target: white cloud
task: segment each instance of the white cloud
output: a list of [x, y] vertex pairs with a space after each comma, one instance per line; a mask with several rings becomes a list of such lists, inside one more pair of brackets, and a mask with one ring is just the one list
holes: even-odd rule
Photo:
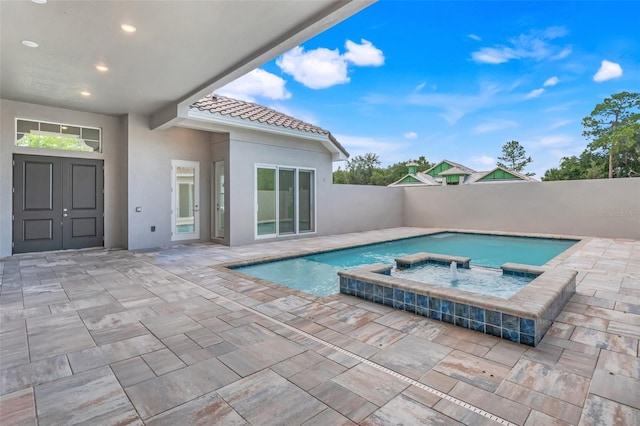
[[418, 136], [419, 135], [415, 132], [408, 132], [404, 134], [404, 138], [407, 139], [416, 139]]
[[529, 99], [536, 98], [543, 94], [545, 91], [545, 89], [543, 88], [537, 88], [539, 89], [535, 89], [528, 93], [525, 97], [525, 99]]
[[478, 41], [482, 41], [481, 37], [475, 34], [469, 34], [467, 37], [474, 40]]
[[[504, 90], [498, 86], [493, 84], [484, 84], [479, 94], [473, 95], [469, 95], [438, 93], [429, 93], [425, 94], [419, 93], [413, 93], [406, 98], [406, 102], [412, 105], [417, 105], [442, 109], [443, 111], [440, 115], [450, 124], [454, 124], [465, 115], [471, 112], [475, 111], [492, 103], [496, 94]], [[384, 98], [382, 102], [388, 102], [388, 98]]]
[[617, 63], [611, 62], [607, 60], [602, 60], [600, 68], [597, 72], [593, 77], [593, 81], [598, 82], [602, 82], [622, 76], [623, 72], [621, 66]]
[[347, 50], [343, 57], [348, 61], [359, 66], [380, 66], [384, 64], [385, 58], [382, 51], [374, 46], [371, 42], [361, 38], [361, 44], [358, 44], [347, 39], [345, 46]]
[[216, 91], [217, 94], [251, 102], [254, 102], [256, 96], [277, 100], [290, 99], [291, 93], [285, 89], [286, 81], [278, 76], [258, 68], [231, 82]]
[[556, 54], [552, 56], [551, 57], [550, 59], [554, 60], [558, 60], [563, 59], [569, 56], [572, 52], [572, 48], [570, 47], [565, 47], [563, 50]]
[[559, 81], [558, 77], [554, 76], [549, 78], [544, 82], [543, 86], [546, 87], [551, 86], [555, 86]]
[[295, 47], [278, 58], [276, 63], [282, 71], [292, 76], [298, 82], [312, 89], [324, 89], [335, 85], [348, 83], [350, 79], [348, 73], [348, 63], [359, 66], [381, 66], [384, 62], [384, 53], [367, 40], [362, 39], [360, 44], [346, 40], [346, 53], [342, 54], [338, 49], [332, 50], [322, 48], [306, 51], [300, 46]]
[[470, 164], [476, 166], [478, 166], [482, 168], [489, 168], [495, 166], [496, 162], [497, 161], [493, 158], [485, 155], [480, 155], [482, 156], [476, 156], [471, 158], [470, 160]]
[[507, 62], [511, 59], [517, 58], [517, 56], [512, 49], [508, 48], [489, 48], [485, 47], [480, 49], [481, 50], [472, 53], [472, 58], [477, 62], [493, 64], [498, 64]]
[[492, 132], [509, 128], [512, 128], [517, 126], [516, 122], [510, 120], [494, 119], [481, 124], [476, 126], [472, 129], [472, 133], [477, 134]]
[[426, 83], [427, 82], [423, 82], [416, 86], [417, 87], [413, 90], [416, 92], [419, 92], [420, 91], [425, 87]]
[[499, 64], [512, 60], [531, 58], [540, 61], [548, 58], [553, 59], [560, 59], [568, 56], [571, 52], [571, 48], [556, 46], [550, 43], [553, 40], [567, 35], [567, 30], [562, 27], [553, 27], [540, 31], [532, 31], [528, 33], [520, 35], [510, 40], [510, 45], [499, 45], [491, 47], [484, 47], [472, 53], [472, 59], [478, 63]]
[[552, 130], [557, 128], [562, 127], [569, 124], [573, 122], [572, 120], [559, 120], [555, 122], [549, 127], [549, 130]]
[[343, 57], [338, 50], [331, 50], [324, 48], [320, 48], [306, 52], [302, 47], [297, 46], [284, 54], [277, 59], [276, 63], [284, 72], [293, 76], [295, 80], [312, 89], [320, 89], [330, 87], [335, 85], [348, 83], [350, 80], [347, 74], [347, 64]]

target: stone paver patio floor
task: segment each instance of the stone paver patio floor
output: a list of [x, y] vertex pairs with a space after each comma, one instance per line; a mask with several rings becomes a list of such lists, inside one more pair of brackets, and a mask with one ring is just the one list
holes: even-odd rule
[[323, 299], [261, 280], [246, 278], [215, 265], [236, 261], [315, 251], [417, 235], [431, 230], [415, 228], [392, 229], [230, 248], [211, 244], [197, 244], [143, 251], [107, 250], [100, 249], [19, 255], [0, 260], [0, 415], [1, 425], [124, 424], [172, 425], [176, 424], [275, 425], [497, 424], [490, 416], [518, 425], [563, 424], [600, 425], [640, 425], [640, 241], [589, 238], [573, 250], [547, 264], [579, 270], [577, 291], [536, 349], [339, 294]]

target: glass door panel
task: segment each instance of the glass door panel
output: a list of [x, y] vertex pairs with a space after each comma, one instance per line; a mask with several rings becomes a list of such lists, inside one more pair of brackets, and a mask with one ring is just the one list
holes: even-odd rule
[[269, 168], [257, 168], [257, 235], [267, 235], [276, 234], [276, 170]]
[[295, 213], [296, 209], [295, 198], [295, 170], [280, 169], [278, 178], [279, 205], [279, 226], [278, 233], [281, 234], [295, 233]]
[[305, 171], [301, 170], [299, 173], [298, 195], [299, 199], [298, 211], [299, 218], [299, 222], [298, 226], [299, 232], [309, 232], [314, 230], [314, 219], [313, 215], [314, 211], [314, 207], [313, 178], [313, 171]]
[[172, 186], [173, 197], [172, 202], [172, 240], [176, 240], [195, 239], [199, 238], [199, 166], [197, 162], [193, 162], [174, 160], [172, 162], [172, 169], [173, 173]]

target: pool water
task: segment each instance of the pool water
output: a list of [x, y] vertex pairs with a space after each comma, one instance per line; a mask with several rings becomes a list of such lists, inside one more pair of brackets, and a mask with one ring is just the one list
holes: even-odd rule
[[395, 264], [395, 258], [421, 252], [425, 252], [467, 257], [471, 258], [471, 265], [498, 268], [503, 264], [509, 262], [541, 266], [576, 243], [576, 240], [553, 239], [492, 235], [445, 232], [436, 234], [393, 241], [311, 255], [279, 261], [234, 268], [240, 272], [313, 294], [319, 296], [326, 296], [339, 292], [339, 282], [338, 271], [363, 265], [376, 263]]
[[458, 268], [456, 272], [456, 278], [452, 279], [452, 274], [449, 267], [434, 265], [424, 265], [422, 266], [405, 269], [397, 269], [392, 271], [391, 275], [410, 280], [427, 283], [444, 287], [448, 287], [481, 294], [485, 294], [507, 299], [519, 291], [527, 284], [534, 279], [530, 276], [526, 277], [511, 275], [503, 275], [502, 271], [475, 267], [470, 269]]

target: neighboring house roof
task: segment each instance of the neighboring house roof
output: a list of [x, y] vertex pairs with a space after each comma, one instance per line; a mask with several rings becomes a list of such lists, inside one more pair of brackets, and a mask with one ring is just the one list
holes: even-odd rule
[[522, 181], [537, 182], [538, 180], [534, 178], [518, 172], [516, 171], [507, 169], [500, 166], [498, 166], [489, 171], [476, 173], [469, 177], [469, 183], [499, 182], [502, 181]]
[[[537, 182], [537, 180], [524, 174], [498, 166], [491, 170], [487, 171], [476, 171], [463, 165], [447, 160], [443, 160], [424, 172], [420, 172], [413, 174], [407, 174], [397, 181], [387, 186], [438, 186], [443, 185], [443, 179], [439, 177], [456, 176], [467, 176], [459, 183], [464, 184], [502, 183], [507, 182], [511, 183], [518, 182]], [[451, 167], [433, 176], [428, 173], [436, 169], [444, 163], [448, 163]]]
[[444, 163], [447, 163], [452, 166], [461, 170], [463, 170], [470, 174], [475, 172], [476, 171], [472, 169], [463, 165], [446, 159], [444, 159], [436, 164], [432, 167], [422, 173], [430, 174], [431, 171], [437, 168]]
[[[451, 168], [438, 174], [441, 176], [445, 176], [464, 175], [470, 175], [474, 172], [469, 170], [471, 169], [465, 168], [464, 169], [460, 167], [455, 166]], [[466, 169], [468, 170], [463, 170]]]
[[335, 138], [329, 131], [317, 126], [303, 121], [270, 108], [254, 103], [213, 94], [207, 96], [192, 104], [189, 108], [211, 113], [215, 115], [258, 123], [303, 132], [327, 136], [332, 143], [348, 158], [349, 154], [346, 150]]
[[428, 185], [430, 186], [437, 185], [441, 185], [441, 183], [437, 182], [434, 178], [421, 172], [413, 174], [408, 174], [404, 176], [400, 179], [393, 183], [387, 186], [411, 186], [415, 185], [420, 186]]

